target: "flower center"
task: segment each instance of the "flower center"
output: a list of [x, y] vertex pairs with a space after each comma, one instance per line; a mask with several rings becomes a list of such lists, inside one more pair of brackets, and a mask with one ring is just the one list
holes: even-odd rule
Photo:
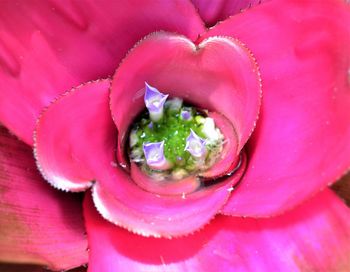
[[224, 140], [220, 130], [216, 127], [213, 119], [206, 116], [204, 111], [189, 105], [184, 105], [182, 99], [178, 98], [167, 99], [169, 95], [165, 95], [146, 83], [145, 101], [146, 109], [134, 123], [129, 136], [129, 157], [132, 162], [136, 162], [141, 168], [145, 172], [149, 175], [154, 174], [169, 178], [180, 179], [197, 172], [203, 171], [211, 167], [219, 156], [222, 150]]

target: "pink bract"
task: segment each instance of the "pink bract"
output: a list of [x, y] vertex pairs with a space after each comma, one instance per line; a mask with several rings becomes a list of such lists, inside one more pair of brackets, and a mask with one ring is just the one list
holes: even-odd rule
[[[339, 1], [316, 1], [311, 3], [307, 1], [298, 4], [294, 1], [277, 1], [276, 3], [270, 2], [248, 12], [231, 18], [209, 31], [208, 36], [217, 35], [224, 32], [240, 39], [254, 52], [260, 67], [263, 80], [264, 94], [261, 114], [257, 128], [248, 146], [249, 166], [244, 176], [240, 187], [227, 204], [226, 212], [233, 215], [270, 216], [291, 208], [341, 177], [350, 167], [350, 147], [348, 140], [350, 136], [350, 83], [349, 79], [350, 57], [350, 24], [349, 7]], [[278, 21], [271, 21], [271, 14], [278, 15]], [[259, 34], [251, 34], [259, 27]]]
[[204, 271], [237, 271], [276, 271], [290, 270], [301, 271], [346, 271], [348, 267], [348, 256], [350, 236], [349, 208], [330, 191], [326, 190], [293, 211], [272, 219], [259, 219], [219, 216], [205, 228], [199, 232], [187, 237], [168, 239], [147, 238], [133, 234], [102, 219], [94, 209], [90, 196], [85, 196], [84, 211], [91, 250], [89, 266], [89, 271], [119, 271], [128, 266], [128, 271]]
[[[239, 170], [223, 182], [210, 186], [210, 179], [222, 176], [238, 164], [240, 151], [253, 130], [259, 110], [261, 94], [261, 83], [256, 63], [250, 52], [237, 40], [219, 37], [213, 37], [196, 46], [189, 40], [181, 36], [164, 32], [151, 35], [141, 41], [127, 56], [117, 70], [111, 85], [110, 102], [112, 114], [118, 129], [118, 141], [113, 129], [108, 103], [109, 80], [88, 83], [65, 94], [46, 109], [38, 120], [35, 136], [35, 153], [39, 168], [48, 181], [57, 188], [73, 191], [81, 191], [93, 186], [95, 206], [105, 218], [136, 233], [157, 236], [177, 236], [190, 233], [208, 223], [226, 202], [233, 186], [237, 183], [245, 168], [246, 158], [239, 164]], [[125, 162], [123, 167], [116, 163], [113, 155], [116, 150], [125, 150], [125, 135], [132, 121], [142, 108], [144, 89], [138, 87], [141, 82], [143, 87], [145, 81], [150, 82], [162, 90], [167, 90], [171, 96], [182, 97], [207, 109], [220, 112], [224, 117], [214, 113], [210, 116], [215, 117], [227, 138], [223, 154], [213, 172], [207, 171], [204, 175], [206, 179], [205, 188], [201, 188], [200, 177], [181, 181], [173, 185], [169, 184], [165, 189], [152, 183], [149, 178], [133, 167], [130, 176], [126, 173]], [[161, 48], [154, 54], [154, 46]], [[186, 76], [181, 71], [186, 66]], [[174, 56], [170, 52], [178, 52]], [[214, 88], [215, 84], [221, 87]]]
[[242, 149], [253, 130], [259, 111], [261, 95], [261, 90], [259, 72], [257, 65], [250, 51], [237, 40], [231, 38], [217, 37], [211, 37], [196, 45], [187, 38], [167, 33], [155, 33], [142, 40], [125, 58], [116, 72], [112, 83], [110, 100], [112, 115], [119, 132], [118, 143], [123, 146], [126, 139], [126, 133], [131, 122], [144, 107], [143, 103], [144, 85], [145, 81], [157, 87], [160, 91], [165, 92], [175, 97], [180, 97], [202, 108], [223, 114], [231, 123], [235, 130], [238, 143], [238, 152]]
[[109, 164], [113, 163], [113, 153], [115, 144], [116, 132], [109, 111], [108, 92], [110, 84], [109, 80], [101, 80], [82, 85], [67, 92], [53, 102], [39, 117], [34, 137], [34, 151], [39, 169], [45, 178], [56, 188], [68, 191], [83, 191], [92, 186], [97, 171], [106, 165], [106, 159]]
[[[0, 121], [27, 144], [33, 145], [37, 166], [47, 181], [58, 189], [75, 192], [88, 190], [84, 202], [84, 212], [90, 250], [89, 271], [152, 271], [171, 271], [308, 270], [349, 270], [350, 235], [349, 210], [327, 187], [350, 168], [350, 51], [350, 6], [340, 0], [290, 0], [262, 1], [209, 0], [140, 1], [136, 0], [67, 2], [55, 1], [4, 1], [0, 2]], [[53, 191], [43, 182], [30, 155], [31, 150], [17, 141], [4, 130], [0, 130], [0, 235], [0, 261], [38, 263], [56, 269], [68, 269], [86, 262], [86, 242], [78, 198]], [[130, 125], [143, 109], [144, 81], [173, 97], [180, 97], [200, 108], [206, 109], [226, 138], [222, 154], [213, 167], [204, 172], [179, 181], [155, 182], [127, 158], [126, 146]], [[53, 246], [58, 236], [60, 244]], [[240, 14], [236, 13], [256, 5]]]
[[236, 0], [238, 1], [232, 0], [214, 0], [216, 1], [208, 0], [192, 0], [197, 9], [199, 14], [203, 19], [207, 26], [212, 26], [225, 19], [232, 15], [238, 14], [264, 2], [266, 2], [269, 0]]
[[[1, 2], [0, 15], [0, 67], [1, 71], [0, 78], [1, 86], [7, 86], [0, 91], [0, 120], [20, 138], [28, 144], [33, 144], [32, 135], [36, 119], [43, 108], [64, 91], [87, 81], [111, 75], [121, 60], [132, 46], [144, 36], [159, 29], [181, 33], [193, 39], [204, 31], [204, 27], [193, 6], [183, 0], [167, 1], [154, 1], [122, 0], [116, 1], [102, 0], [97, 2], [93, 0], [79, 1], [63, 1], [59, 0], [41, 1], [17, 1], [15, 5], [12, 0], [5, 0]], [[121, 25], [126, 25], [134, 31], [128, 31]]]

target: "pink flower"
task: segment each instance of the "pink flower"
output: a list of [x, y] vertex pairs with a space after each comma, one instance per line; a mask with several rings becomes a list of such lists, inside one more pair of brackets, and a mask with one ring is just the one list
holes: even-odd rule
[[[292, 0], [271, 1], [226, 19], [240, 8], [257, 1], [230, 2], [190, 1], [104, 1], [78, 2], [42, 1], [2, 2], [0, 12], [0, 121], [15, 135], [33, 148], [39, 171], [52, 186], [65, 191], [76, 192], [87, 191], [84, 200], [84, 221], [81, 215], [80, 198], [52, 189], [42, 180], [35, 167], [31, 149], [2, 131], [0, 143], [0, 261], [42, 264], [52, 269], [68, 269], [89, 262], [89, 271], [126, 271], [348, 270], [350, 233], [349, 210], [327, 187], [346, 172], [350, 165], [350, 111], [350, 62], [348, 45], [350, 41], [350, 7], [339, 0], [302, 1]], [[198, 174], [162, 183], [148, 176], [124, 154], [130, 126], [145, 106], [143, 97], [145, 81], [173, 97], [178, 97], [207, 110], [226, 140], [220, 157], [212, 167]], [[225, 20], [211, 28], [205, 28], [202, 17], [209, 27], [219, 20]], [[193, 133], [200, 143], [204, 145], [205, 141]], [[84, 223], [87, 231], [87, 242], [84, 233]]]

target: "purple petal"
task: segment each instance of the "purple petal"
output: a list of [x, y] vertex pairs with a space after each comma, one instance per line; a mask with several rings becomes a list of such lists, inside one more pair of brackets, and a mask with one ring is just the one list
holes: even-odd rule
[[192, 117], [191, 111], [187, 109], [183, 109], [181, 112], [181, 117], [182, 119], [187, 121], [191, 119]]
[[168, 168], [169, 164], [166, 159], [164, 155], [164, 141], [160, 142], [143, 144], [143, 149], [147, 164], [150, 168], [159, 170], [163, 169], [163, 170]]
[[203, 157], [206, 153], [205, 140], [201, 138], [191, 129], [191, 132], [189, 136], [187, 137], [186, 142], [185, 150], [191, 153], [191, 155], [197, 158], [199, 158]]
[[164, 105], [168, 95], [163, 94], [156, 89], [145, 82], [145, 92], [144, 101], [146, 106], [149, 111], [151, 119], [155, 121], [157, 121], [162, 117]]

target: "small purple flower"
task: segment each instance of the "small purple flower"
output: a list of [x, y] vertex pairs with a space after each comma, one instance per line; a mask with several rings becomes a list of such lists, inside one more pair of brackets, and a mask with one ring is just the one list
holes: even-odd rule
[[191, 132], [189, 136], [187, 137], [186, 142], [185, 150], [191, 153], [192, 156], [199, 159], [199, 158], [203, 158], [206, 154], [207, 151], [205, 146], [206, 142], [205, 140], [201, 138], [191, 129]]
[[169, 168], [170, 166], [169, 162], [166, 159], [164, 155], [164, 141], [161, 142], [151, 143], [149, 143], [143, 144], [143, 149], [145, 157], [147, 164], [151, 169], [158, 170], [165, 170]]
[[159, 121], [162, 118], [163, 114], [164, 104], [166, 100], [168, 97], [168, 95], [163, 94], [160, 92], [155, 88], [151, 86], [146, 82], [145, 83], [145, 90], [144, 101], [147, 108], [149, 112], [151, 120], [155, 122]]
[[185, 108], [184, 107], [181, 111], [181, 118], [186, 121], [188, 121], [192, 119], [192, 114], [191, 109]]

